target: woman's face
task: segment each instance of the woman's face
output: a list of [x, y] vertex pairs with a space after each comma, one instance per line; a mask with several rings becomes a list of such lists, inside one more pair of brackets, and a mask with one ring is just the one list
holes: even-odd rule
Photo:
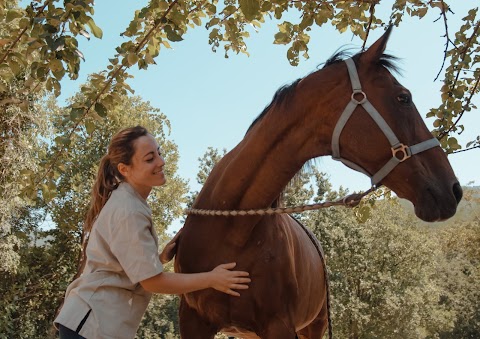
[[118, 166], [119, 171], [124, 176], [126, 181], [139, 193], [146, 199], [153, 186], [160, 186], [166, 183], [166, 179], [163, 170], [165, 162], [161, 155], [158, 144], [152, 135], [149, 134], [145, 136], [142, 136], [135, 140], [134, 145], [135, 152], [130, 165], [120, 164]]

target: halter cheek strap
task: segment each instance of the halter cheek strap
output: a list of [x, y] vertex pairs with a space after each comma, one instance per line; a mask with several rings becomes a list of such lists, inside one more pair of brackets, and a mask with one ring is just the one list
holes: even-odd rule
[[[435, 138], [430, 139], [411, 146], [407, 146], [401, 143], [383, 118], [368, 100], [366, 95], [362, 90], [359, 78], [354, 61], [352, 58], [345, 60], [350, 78], [353, 92], [350, 100], [339, 119], [334, 129], [332, 139], [332, 158], [341, 162], [353, 169], [361, 172], [372, 178], [371, 181], [373, 187], [377, 186], [397, 165], [414, 155], [429, 149], [440, 145], [439, 141]], [[340, 151], [339, 138], [346, 124], [358, 105], [362, 105], [387, 138], [390, 144], [392, 152], [392, 157], [382, 168], [372, 175], [360, 166], [340, 156]], [[356, 100], [355, 96], [363, 96], [360, 100]]]

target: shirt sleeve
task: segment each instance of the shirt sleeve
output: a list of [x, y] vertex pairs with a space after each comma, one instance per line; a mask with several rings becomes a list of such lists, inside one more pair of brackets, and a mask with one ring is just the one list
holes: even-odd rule
[[110, 246], [112, 252], [119, 262], [129, 279], [135, 284], [141, 281], [157, 275], [163, 271], [163, 266], [159, 258], [158, 247], [152, 232], [152, 225], [150, 219], [140, 212], [130, 212], [121, 218], [112, 233], [112, 240]]

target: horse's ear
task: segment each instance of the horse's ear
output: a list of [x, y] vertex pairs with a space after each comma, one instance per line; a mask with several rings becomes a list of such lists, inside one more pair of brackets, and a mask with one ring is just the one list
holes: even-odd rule
[[385, 33], [371, 46], [362, 54], [361, 59], [367, 62], [376, 62], [380, 59], [384, 52], [386, 48], [387, 43], [392, 30], [393, 25], [390, 25], [387, 29]]

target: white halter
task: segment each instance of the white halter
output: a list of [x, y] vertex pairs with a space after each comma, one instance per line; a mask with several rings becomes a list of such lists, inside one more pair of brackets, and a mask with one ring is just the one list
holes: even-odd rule
[[[401, 143], [383, 118], [368, 100], [366, 95], [362, 90], [359, 78], [354, 62], [351, 58], [345, 60], [352, 85], [353, 92], [350, 100], [339, 119], [335, 127], [332, 138], [332, 159], [340, 161], [346, 165], [371, 177], [372, 186], [376, 187], [380, 182], [384, 178], [400, 163], [411, 157], [411, 156], [440, 145], [439, 141], [435, 138], [424, 141], [412, 146], [407, 146]], [[364, 169], [358, 165], [350, 161], [345, 159], [340, 156], [340, 150], [339, 139], [343, 129], [357, 106], [362, 105], [386, 136], [391, 146], [392, 154], [392, 158], [379, 170], [373, 176]], [[364, 96], [361, 100], [354, 99], [356, 94]], [[396, 157], [401, 152], [401, 158]]]

